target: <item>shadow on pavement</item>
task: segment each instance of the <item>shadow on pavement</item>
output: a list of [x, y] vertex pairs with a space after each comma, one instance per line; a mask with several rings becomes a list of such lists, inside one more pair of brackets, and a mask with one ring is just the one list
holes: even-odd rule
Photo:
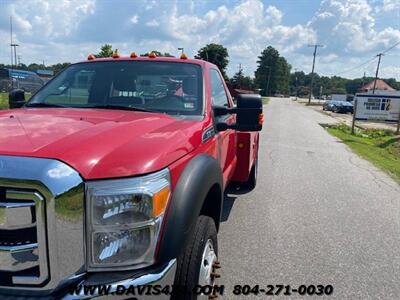
[[223, 209], [221, 218], [221, 222], [225, 222], [228, 220], [232, 209], [235, 201], [237, 198], [231, 195], [225, 194], [224, 197]]
[[238, 195], [240, 195], [248, 193], [249, 191], [248, 189], [235, 185], [231, 185], [227, 187], [227, 188], [224, 195], [223, 212], [222, 210], [221, 222], [225, 222], [228, 220], [233, 207]]

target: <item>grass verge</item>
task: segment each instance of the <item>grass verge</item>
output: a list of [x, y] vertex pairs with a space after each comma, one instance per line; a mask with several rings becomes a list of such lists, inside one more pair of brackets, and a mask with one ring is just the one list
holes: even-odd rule
[[262, 101], [264, 105], [268, 104], [270, 99], [267, 97], [262, 97]]
[[[0, 110], [4, 109], [8, 109], [9, 108], [8, 101], [8, 93], [2, 92], [0, 92]], [[25, 97], [26, 101], [31, 97], [31, 93], [25, 93]]]
[[0, 92], [0, 109], [7, 109], [8, 107], [8, 93]]
[[334, 136], [339, 138], [357, 154], [373, 163], [376, 166], [389, 174], [398, 182], [400, 182], [400, 137], [395, 135], [395, 133], [390, 130], [364, 129], [356, 128], [354, 136], [351, 133], [351, 128], [345, 125], [327, 126], [327, 131]]

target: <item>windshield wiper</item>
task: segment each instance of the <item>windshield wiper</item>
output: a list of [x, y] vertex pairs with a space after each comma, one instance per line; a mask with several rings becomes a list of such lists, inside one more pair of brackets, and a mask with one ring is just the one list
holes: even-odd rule
[[38, 103], [29, 103], [24, 106], [27, 107], [39, 107], [37, 108], [46, 107], [50, 107], [48, 108], [57, 107], [64, 107], [62, 108], [68, 107], [63, 105], [50, 103], [40, 102], [36, 102]]
[[81, 108], [87, 108], [104, 109], [108, 109], [125, 110], [135, 111], [148, 112], [155, 112], [153, 111], [137, 107], [133, 107], [129, 106], [118, 105], [104, 104], [105, 105], [101, 105], [85, 106]]

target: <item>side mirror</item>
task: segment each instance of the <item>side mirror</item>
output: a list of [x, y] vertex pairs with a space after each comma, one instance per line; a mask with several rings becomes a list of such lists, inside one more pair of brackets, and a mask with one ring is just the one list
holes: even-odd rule
[[263, 122], [263, 108], [262, 99], [259, 94], [239, 94], [237, 98], [237, 104], [236, 113], [237, 117], [235, 126], [237, 131], [261, 131]]
[[9, 105], [10, 109], [21, 108], [25, 103], [25, 95], [24, 90], [20, 89], [15, 89], [9, 92]]
[[228, 114], [237, 114], [236, 124], [230, 125], [221, 122], [216, 124], [217, 131], [224, 131], [228, 129], [233, 129], [239, 131], [261, 131], [263, 122], [263, 108], [262, 99], [260, 95], [256, 94], [239, 94], [237, 97], [237, 107], [231, 109], [219, 106], [213, 107], [215, 117], [216, 116], [220, 116]]

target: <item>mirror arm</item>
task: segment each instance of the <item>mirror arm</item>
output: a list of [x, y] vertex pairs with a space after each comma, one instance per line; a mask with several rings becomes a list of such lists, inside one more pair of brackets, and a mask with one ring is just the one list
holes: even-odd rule
[[214, 108], [213, 106], [214, 115], [217, 116], [223, 116], [229, 114], [235, 114], [239, 111], [238, 110], [237, 108], [228, 108], [221, 106], [215, 106]]

